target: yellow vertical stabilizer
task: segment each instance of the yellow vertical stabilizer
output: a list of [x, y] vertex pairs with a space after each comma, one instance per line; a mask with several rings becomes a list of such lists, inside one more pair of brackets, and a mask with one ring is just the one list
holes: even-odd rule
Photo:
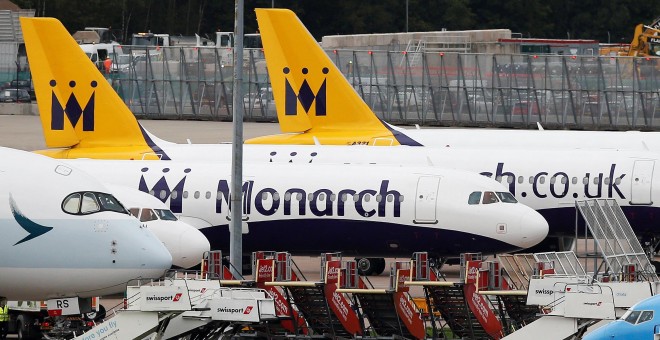
[[405, 144], [377, 117], [365, 103], [292, 11], [283, 9], [256, 9], [257, 17], [280, 126], [283, 132], [299, 134], [278, 135], [251, 139], [246, 143], [272, 143], [309, 144], [314, 143], [314, 138], [322, 144], [365, 144], [376, 145], [378, 140], [389, 140], [385, 145]]
[[138, 152], [145, 152], [152, 149], [147, 142], [148, 137], [139, 125], [132, 113], [103, 76], [60, 22], [52, 18], [32, 18], [20, 17], [24, 37], [46, 143], [47, 147], [69, 147], [84, 148], [115, 147], [119, 146], [132, 148]]

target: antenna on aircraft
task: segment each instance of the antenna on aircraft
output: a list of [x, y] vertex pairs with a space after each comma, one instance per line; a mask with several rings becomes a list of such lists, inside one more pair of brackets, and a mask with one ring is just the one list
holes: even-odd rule
[[541, 122], [537, 122], [537, 127], [539, 131], [544, 131], [544, 129], [540, 123]]

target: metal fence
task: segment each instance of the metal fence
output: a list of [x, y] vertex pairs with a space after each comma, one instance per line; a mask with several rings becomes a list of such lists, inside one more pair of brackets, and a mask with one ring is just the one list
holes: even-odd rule
[[[396, 124], [495, 126], [508, 127], [532, 126], [538, 122], [549, 128], [616, 129], [659, 129], [660, 122], [656, 117], [660, 112], [660, 58], [602, 57], [543, 55], [504, 55], [431, 52], [400, 52], [334, 50], [326, 52], [358, 92], [380, 118]], [[139, 118], [231, 120], [233, 68], [231, 64], [231, 51], [212, 48], [163, 48], [156, 50], [124, 46], [122, 51], [116, 51], [111, 79], [115, 89]], [[246, 121], [276, 121], [276, 114], [262, 50], [249, 49], [245, 51], [243, 92]], [[131, 60], [121, 64], [121, 54]]]

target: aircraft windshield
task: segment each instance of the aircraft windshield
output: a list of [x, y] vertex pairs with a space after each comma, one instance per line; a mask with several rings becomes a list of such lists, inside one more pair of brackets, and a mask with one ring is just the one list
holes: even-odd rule
[[508, 192], [498, 192], [496, 193], [500, 200], [501, 201], [505, 203], [516, 203], [518, 202], [512, 194]]
[[643, 311], [629, 310], [620, 318], [623, 320], [631, 324], [639, 324], [653, 319], [654, 315], [654, 311], [650, 310]]
[[159, 218], [159, 219], [164, 220], [171, 221], [175, 221], [179, 220], [177, 218], [170, 210], [166, 209], [154, 209]]
[[126, 214], [130, 214], [113, 195], [96, 192], [77, 192], [69, 195], [62, 201], [62, 210], [67, 213], [77, 215], [85, 215], [105, 211], [111, 211]]

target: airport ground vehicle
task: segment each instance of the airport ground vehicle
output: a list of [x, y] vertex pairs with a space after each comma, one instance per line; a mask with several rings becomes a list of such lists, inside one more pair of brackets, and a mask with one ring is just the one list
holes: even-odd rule
[[[94, 326], [94, 321], [102, 320], [105, 316], [105, 308], [99, 304], [100, 299], [98, 297], [90, 298], [92, 310], [89, 313], [68, 315], [49, 315], [48, 301], [8, 301], [9, 312], [10, 316], [9, 327], [10, 334], [17, 334], [19, 339], [40, 339], [44, 334], [50, 338], [63, 338], [71, 337], [75, 334], [80, 334], [90, 329]], [[73, 298], [67, 299], [57, 299], [51, 300], [53, 305], [61, 304], [60, 305], [72, 303]], [[80, 306], [76, 301], [75, 305]], [[57, 312], [50, 314], [59, 314]]]
[[28, 103], [32, 101], [30, 95], [26, 89], [21, 88], [15, 89], [17, 88], [6, 88], [0, 92], [0, 102], [9, 102]]

